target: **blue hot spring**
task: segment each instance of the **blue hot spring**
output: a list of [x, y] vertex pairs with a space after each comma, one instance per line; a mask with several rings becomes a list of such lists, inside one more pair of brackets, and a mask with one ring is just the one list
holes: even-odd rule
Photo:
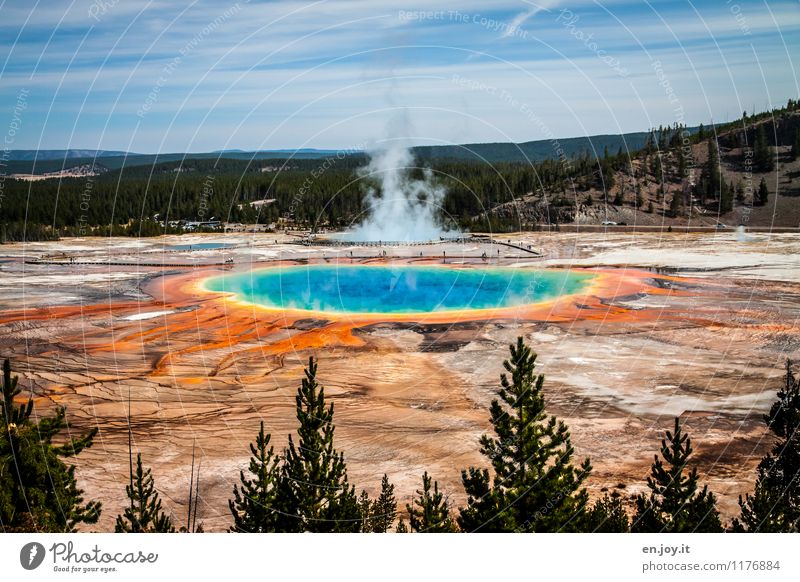
[[590, 274], [558, 271], [499, 268], [464, 269], [434, 266], [363, 266], [320, 265], [268, 268], [210, 278], [204, 283], [208, 291], [231, 293], [238, 300], [270, 308], [346, 313], [382, 313], [397, 314], [503, 308], [546, 301], [567, 294], [580, 292], [594, 276]]

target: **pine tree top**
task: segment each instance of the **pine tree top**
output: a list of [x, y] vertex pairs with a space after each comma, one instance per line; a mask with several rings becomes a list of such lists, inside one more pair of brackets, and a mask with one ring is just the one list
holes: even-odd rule
[[468, 505], [460, 510], [459, 525], [466, 531], [554, 531], [576, 527], [573, 522], [583, 510], [589, 498], [582, 484], [592, 469], [587, 458], [578, 468], [571, 463], [574, 451], [566, 423], [546, 414], [543, 390], [544, 376], [535, 374], [536, 355], [520, 336], [516, 343], [509, 346], [510, 358], [505, 361], [497, 399], [492, 401], [489, 415], [496, 436], [483, 435], [480, 440], [482, 454], [488, 459], [494, 472], [491, 482], [488, 471], [472, 467], [462, 472], [462, 481], [468, 496]]
[[714, 532], [722, 530], [715, 497], [706, 487], [699, 489], [699, 478], [695, 468], [686, 473], [688, 460], [693, 451], [689, 437], [683, 431], [679, 418], [676, 417], [673, 431], [667, 430], [660, 449], [661, 457], [655, 455], [647, 485], [650, 490], [649, 497], [642, 493], [636, 498], [637, 513], [633, 522], [633, 530], [641, 532]]
[[296, 514], [287, 516], [288, 521], [295, 520], [294, 526], [302, 531], [332, 531], [356, 529], [361, 523], [355, 491], [348, 481], [344, 454], [336, 450], [334, 442], [333, 403], [326, 406], [324, 388], [316, 381], [317, 365], [312, 356], [305, 371], [305, 375], [296, 395], [296, 414], [299, 424], [297, 431], [297, 443], [291, 434], [283, 456], [283, 471], [281, 481], [282, 494], [287, 507], [292, 507]]
[[171, 533], [175, 531], [170, 518], [162, 510], [162, 504], [156, 489], [151, 469], [144, 469], [142, 464], [141, 453], [137, 454], [136, 468], [132, 476], [132, 483], [126, 486], [126, 492], [131, 504], [125, 510], [123, 514], [117, 517], [115, 529], [116, 533]]

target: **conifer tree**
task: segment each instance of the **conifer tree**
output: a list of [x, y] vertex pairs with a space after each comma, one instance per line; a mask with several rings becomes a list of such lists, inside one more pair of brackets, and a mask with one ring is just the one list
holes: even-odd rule
[[11, 375], [10, 361], [6, 359], [3, 366], [2, 400], [0, 404], [0, 532], [72, 532], [81, 523], [92, 524], [97, 522], [102, 505], [94, 500], [84, 504], [81, 490], [77, 486], [73, 466], [67, 466], [62, 459], [74, 456], [92, 445], [97, 428], [92, 429], [82, 436], [69, 439], [58, 447], [51, 442], [69, 427], [64, 407], [57, 408], [54, 416], [40, 417], [35, 421], [31, 418], [34, 407], [32, 398], [17, 407], [13, 399], [22, 392], [17, 386], [19, 378]]
[[614, 171], [612, 166], [609, 161], [604, 161], [601, 165], [602, 181], [602, 185], [604, 192], [604, 196], [608, 197], [607, 194], [610, 190], [615, 184], [615, 180]]
[[357, 497], [354, 486], [348, 484], [346, 473], [342, 483], [342, 488], [338, 496], [327, 506], [327, 511], [323, 513], [323, 517], [324, 521], [319, 523], [316, 529], [308, 530], [313, 531], [345, 533], [353, 533], [362, 531], [363, 522]]
[[655, 149], [655, 140], [654, 131], [652, 128], [648, 133], [645, 140], [644, 150], [647, 155], [651, 154]]
[[674, 192], [671, 199], [669, 211], [670, 216], [675, 217], [679, 216], [683, 207], [683, 195], [679, 192]]
[[317, 363], [310, 357], [308, 367], [296, 396], [296, 415], [299, 422], [297, 445], [290, 434], [288, 446], [284, 453], [283, 471], [277, 504], [282, 513], [280, 527], [282, 531], [330, 532], [348, 531], [359, 531], [361, 527], [361, 516], [354, 487], [349, 484], [343, 453], [337, 452], [334, 446], [333, 402], [326, 408], [324, 390], [316, 381]]
[[760, 182], [758, 190], [755, 194], [755, 198], [754, 203], [755, 206], [764, 206], [768, 203], [769, 193], [767, 187], [766, 182], [763, 177]]
[[664, 183], [664, 166], [661, 153], [657, 153], [654, 157], [654, 161], [653, 174], [655, 179], [657, 183], [662, 184]]
[[771, 451], [763, 458], [758, 467], [754, 493], [738, 499], [742, 514], [739, 519], [734, 520], [733, 528], [737, 531], [764, 532], [800, 532], [800, 381], [792, 374], [792, 361], [787, 361], [785, 384], [764, 420], [776, 439]]
[[650, 495], [640, 494], [636, 500], [636, 511], [631, 531], [643, 533], [671, 532], [676, 533], [703, 532], [721, 532], [722, 528], [716, 506], [716, 499], [706, 486], [698, 491], [698, 476], [695, 468], [686, 474], [687, 462], [692, 452], [691, 441], [684, 433], [676, 416], [674, 432], [666, 431], [666, 438], [661, 441], [661, 454], [663, 461], [656, 454], [647, 483]]
[[753, 167], [756, 172], [768, 172], [774, 170], [774, 161], [772, 152], [768, 144], [764, 124], [761, 124], [756, 132], [753, 155]]
[[361, 528], [361, 532], [371, 532], [372, 524], [373, 514], [372, 516], [373, 503], [368, 494], [364, 489], [358, 497], [358, 505], [360, 516], [362, 521]]
[[421, 490], [417, 490], [411, 505], [405, 505], [409, 514], [410, 528], [412, 532], [425, 533], [451, 533], [457, 531], [456, 525], [450, 517], [448, 500], [439, 490], [437, 481], [433, 481], [426, 471], [422, 478], [423, 485]]
[[630, 522], [620, 495], [615, 491], [610, 495], [606, 494], [595, 502], [587, 513], [584, 531], [602, 533], [625, 533], [630, 531]]
[[582, 485], [592, 468], [587, 458], [578, 468], [572, 465], [573, 448], [567, 426], [555, 417], [546, 415], [543, 391], [544, 376], [534, 374], [536, 356], [520, 337], [510, 348], [511, 358], [503, 363], [511, 377], [501, 374], [500, 400], [493, 400], [490, 407], [490, 419], [497, 437], [481, 436], [481, 453], [489, 460], [494, 474], [491, 480], [487, 469], [470, 468], [462, 472], [462, 480], [468, 498], [466, 507], [461, 508], [458, 523], [462, 531], [519, 531], [542, 532], [571, 531], [578, 529], [589, 497]]
[[384, 474], [381, 484], [381, 493], [377, 500], [374, 501], [370, 507], [370, 514], [369, 531], [376, 533], [385, 533], [390, 529], [395, 519], [397, 511], [397, 504], [394, 492], [394, 485], [389, 482], [388, 476]]
[[734, 199], [733, 187], [722, 180], [721, 185], [719, 213], [727, 213], [733, 210], [733, 197]]
[[244, 471], [240, 471], [240, 485], [233, 485], [233, 499], [229, 500], [229, 508], [235, 522], [229, 531], [244, 533], [261, 533], [278, 531], [279, 518], [276, 505], [281, 472], [278, 456], [274, 454], [274, 447], [268, 445], [272, 436], [264, 431], [264, 423], [262, 420], [255, 444], [250, 444], [251, 455], [249, 466], [249, 472], [252, 477], [246, 477]]
[[126, 493], [130, 501], [130, 505], [125, 510], [123, 514], [116, 517], [115, 533], [171, 533], [175, 531], [171, 520], [162, 510], [162, 505], [155, 487], [151, 469], [143, 469], [140, 452], [137, 457], [135, 473], [131, 474], [131, 484], [126, 486]]
[[720, 171], [720, 162], [718, 144], [714, 138], [708, 140], [708, 159], [701, 175], [701, 182], [704, 186], [703, 192], [704, 200], [708, 199], [713, 200], [720, 198], [723, 183]]

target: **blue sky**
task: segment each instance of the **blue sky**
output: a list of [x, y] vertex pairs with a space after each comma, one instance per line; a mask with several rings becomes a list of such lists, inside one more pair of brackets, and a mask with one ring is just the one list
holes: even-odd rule
[[370, 147], [381, 140], [401, 138], [418, 144], [518, 141], [643, 130], [653, 125], [731, 120], [745, 110], [762, 110], [800, 96], [796, 66], [800, 56], [800, 3], [796, 1], [723, 0], [489, 1], [430, 2], [389, 0], [262, 1], [0, 0], [0, 97], [4, 106], [6, 146], [12, 149], [119, 149], [140, 152], [208, 151], [221, 149], [342, 148]]

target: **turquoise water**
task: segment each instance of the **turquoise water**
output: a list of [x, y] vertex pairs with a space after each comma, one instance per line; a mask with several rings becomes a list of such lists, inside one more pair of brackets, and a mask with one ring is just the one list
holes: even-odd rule
[[564, 271], [527, 270], [506, 268], [490, 269], [459, 269], [443, 267], [396, 266], [332, 266], [323, 265], [263, 269], [211, 278], [204, 284], [209, 291], [233, 293], [239, 300], [272, 308], [347, 313], [417, 313], [510, 307], [544, 301], [580, 291], [593, 276], [589, 274]]
[[186, 244], [174, 245], [167, 247], [170, 250], [209, 250], [222, 249], [230, 247], [232, 245], [225, 243], [197, 243], [193, 244]]

